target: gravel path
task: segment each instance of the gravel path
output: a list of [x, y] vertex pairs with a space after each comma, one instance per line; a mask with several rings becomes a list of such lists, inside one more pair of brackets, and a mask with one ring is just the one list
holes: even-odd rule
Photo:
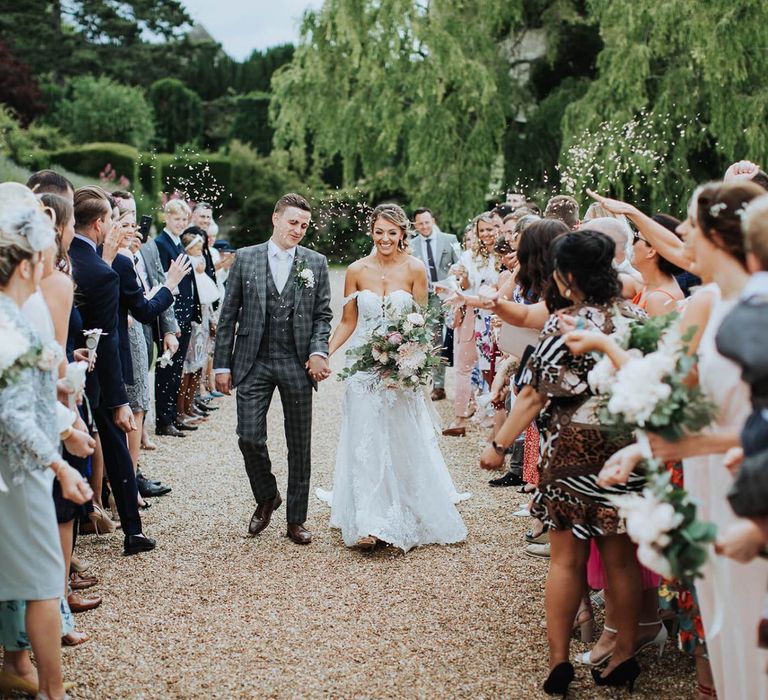
[[[86, 646], [64, 650], [66, 679], [79, 682], [72, 698], [453, 697], [547, 697], [538, 689], [546, 674], [546, 635], [541, 626], [546, 562], [524, 556], [520, 543], [529, 522], [508, 516], [522, 498], [511, 489], [488, 489], [486, 475], [476, 466], [483, 435], [476, 427], [464, 438], [441, 438], [441, 445], [459, 491], [472, 491], [472, 499], [458, 505], [471, 534], [464, 545], [416, 549], [405, 555], [385, 549], [366, 555], [345, 548], [338, 533], [328, 528], [329, 508], [311, 495], [308, 524], [315, 540], [309, 547], [298, 547], [285, 538], [285, 508], [279, 510], [265, 534], [254, 540], [243, 537], [254, 506], [235, 438], [235, 398], [226, 398], [204, 427], [186, 439], [158, 438], [159, 450], [143, 453], [145, 473], [173, 485], [172, 494], [156, 500], [144, 518], [147, 532], [159, 540], [156, 552], [124, 559], [121, 536], [82, 537], [79, 546], [80, 557], [90, 561], [103, 583], [93, 591], [105, 596], [101, 608], [78, 616], [79, 627], [95, 636]], [[312, 489], [331, 486], [343, 386], [332, 378], [322, 384], [314, 406]], [[660, 663], [645, 652], [635, 697], [693, 698], [693, 663], [669, 644]], [[276, 393], [270, 418], [270, 447], [280, 488], [284, 491], [287, 476], [281, 411]], [[571, 697], [612, 697], [595, 689], [587, 669], [578, 669]], [[341, 297], [341, 272], [332, 272], [336, 307]], [[436, 405], [445, 423], [450, 418], [450, 403]], [[574, 652], [587, 648], [574, 641]]]

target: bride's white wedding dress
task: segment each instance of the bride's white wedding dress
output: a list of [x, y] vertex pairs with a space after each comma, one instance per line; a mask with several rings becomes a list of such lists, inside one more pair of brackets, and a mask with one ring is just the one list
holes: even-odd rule
[[[466, 539], [467, 530], [455, 506], [458, 501], [469, 498], [469, 494], [458, 494], [438, 446], [436, 421], [423, 391], [385, 389], [375, 385], [369, 373], [357, 373], [346, 380], [346, 385], [332, 493], [317, 489], [318, 498], [331, 504], [331, 526], [340, 529], [346, 546], [354, 546], [360, 538], [371, 535], [405, 551], [420, 545], [457, 543]], [[358, 307], [358, 324], [348, 346], [353, 347], [363, 344], [383, 321], [385, 302], [399, 310], [415, 307], [410, 293], [399, 289], [383, 298], [369, 290], [362, 290], [345, 299], [345, 304], [356, 298]]]

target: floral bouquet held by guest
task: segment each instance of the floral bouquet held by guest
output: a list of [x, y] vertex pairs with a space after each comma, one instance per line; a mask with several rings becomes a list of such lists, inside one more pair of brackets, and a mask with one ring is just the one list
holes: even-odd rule
[[[590, 381], [602, 397], [598, 413], [601, 421], [623, 430], [634, 429], [648, 469], [646, 486], [641, 495], [615, 496], [611, 499], [619, 508], [620, 515], [626, 519], [628, 535], [638, 546], [638, 558], [642, 564], [669, 579], [675, 578], [687, 585], [692, 584], [707, 558], [707, 545], [715, 540], [715, 525], [697, 520], [697, 507], [686, 491], [671, 483], [671, 474], [653, 458], [645, 430], [650, 430], [669, 440], [677, 440], [687, 433], [697, 433], [712, 422], [715, 408], [698, 386], [690, 386], [685, 382], [696, 359], [685, 352], [691, 332], [681, 337], [675, 325], [664, 330], [657, 342], [640, 332], [630, 335], [629, 345], [640, 345], [648, 353], [642, 356], [640, 349], [629, 350], [630, 359], [617, 370], [608, 355], [604, 356], [590, 373]], [[611, 459], [600, 475], [606, 483], [612, 483], [622, 469], [621, 459]]]
[[431, 375], [432, 368], [442, 363], [440, 348], [433, 347], [430, 326], [432, 311], [425, 314], [418, 312], [399, 312], [387, 303], [381, 327], [374, 331], [369, 341], [347, 351], [348, 356], [358, 359], [339, 373], [339, 380], [344, 380], [360, 372], [366, 372], [375, 375], [376, 383], [388, 389], [414, 389], [426, 383]]

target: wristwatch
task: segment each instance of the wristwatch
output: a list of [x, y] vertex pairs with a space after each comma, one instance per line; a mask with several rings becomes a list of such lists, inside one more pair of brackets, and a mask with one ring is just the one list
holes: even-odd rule
[[507, 448], [497, 444], [495, 440], [491, 442], [491, 444], [495, 452], [500, 456], [502, 456], [506, 455]]

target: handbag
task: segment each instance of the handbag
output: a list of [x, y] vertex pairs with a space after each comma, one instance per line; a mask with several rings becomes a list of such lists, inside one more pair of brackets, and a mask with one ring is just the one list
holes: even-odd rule
[[497, 335], [497, 345], [502, 352], [512, 355], [518, 358], [522, 358], [525, 352], [528, 347], [535, 347], [538, 343], [540, 331], [516, 326], [507, 323], [503, 323]]

